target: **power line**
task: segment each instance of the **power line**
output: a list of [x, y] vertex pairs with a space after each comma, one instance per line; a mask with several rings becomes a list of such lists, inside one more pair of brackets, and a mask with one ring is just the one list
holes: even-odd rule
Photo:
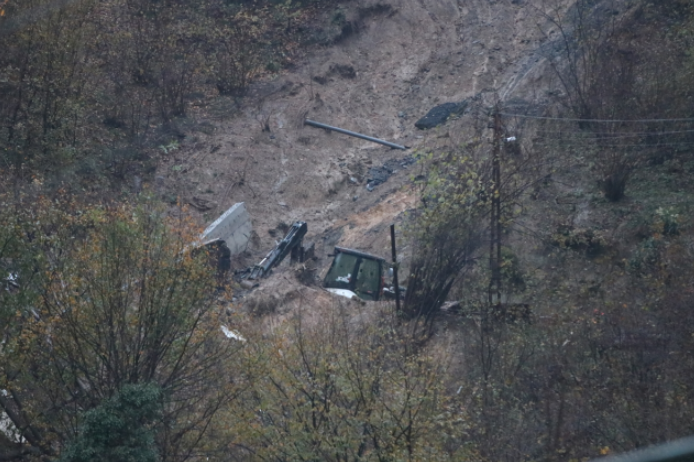
[[569, 118], [561, 118], [537, 116], [533, 116], [520, 114], [504, 113], [500, 113], [502, 116], [519, 118], [541, 120], [547, 120], [563, 122], [594, 123], [659, 123], [682, 122], [694, 122], [694, 118], [657, 119], [591, 119]]
[[[694, 145], [694, 141], [690, 142], [681, 141], [683, 142], [661, 143], [648, 143], [626, 144], [601, 144], [596, 147], [601, 148], [629, 148], [633, 147], [644, 148], [672, 147], [675, 146], [686, 147]], [[564, 139], [554, 138], [546, 138], [542, 137], [540, 138], [535, 138], [534, 141], [550, 140], [554, 142], [561, 141], [568, 141]]]
[[[670, 135], [694, 133], [694, 130], [677, 130], [673, 131], [651, 132], [591, 132], [591, 134], [599, 135], [600, 134], [604, 134], [604, 136], [592, 136], [588, 137], [580, 136], [565, 136], [561, 138], [564, 139], [571, 138], [569, 139], [590, 140], [604, 140], [630, 138], [663, 136]], [[565, 134], [575, 134], [579, 132], [574, 131], [574, 132], [554, 130], [537, 130], [536, 133], [553, 135], [552, 134], [560, 135]]]

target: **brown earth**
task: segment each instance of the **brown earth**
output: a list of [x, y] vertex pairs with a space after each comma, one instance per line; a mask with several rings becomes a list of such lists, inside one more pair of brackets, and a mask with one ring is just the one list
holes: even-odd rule
[[[187, 137], [179, 149], [165, 154], [157, 181], [159, 189], [178, 196], [198, 209], [201, 223], [208, 223], [236, 202], [246, 202], [256, 235], [249, 250], [251, 255], [236, 262], [237, 266], [251, 264], [263, 256], [281, 234], [275, 229], [298, 220], [308, 222], [307, 240], [316, 242], [320, 270], [324, 271], [332, 246], [340, 244], [386, 257], [390, 255], [388, 224], [401, 219], [405, 211], [416, 206], [417, 199], [411, 179], [418, 166], [401, 169], [370, 193], [365, 187], [368, 169], [391, 159], [401, 159], [423, 151], [454, 146], [465, 139], [466, 126], [480, 122], [466, 116], [429, 132], [415, 129], [414, 122], [437, 104], [460, 101], [477, 96], [483, 104], [492, 105], [499, 96], [505, 100], [520, 99], [533, 103], [542, 102], [552, 77], [536, 52], [543, 42], [539, 25], [548, 31], [537, 10], [522, 0], [359, 0], [345, 3], [342, 7], [355, 32], [332, 46], [310, 49], [292, 69], [268, 76], [254, 84], [240, 104], [221, 96], [196, 117], [205, 130]], [[303, 124], [305, 117], [409, 146], [407, 153]], [[332, 11], [326, 11], [321, 20], [328, 22]]]

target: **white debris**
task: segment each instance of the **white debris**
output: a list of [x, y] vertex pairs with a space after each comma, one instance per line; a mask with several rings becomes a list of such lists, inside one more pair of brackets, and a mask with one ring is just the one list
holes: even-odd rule
[[[2, 433], [10, 440], [16, 443], [23, 443], [24, 439], [21, 434], [7, 414], [4, 412], [0, 412], [0, 433]], [[8, 395], [7, 390], [3, 389], [0, 392], [3, 396], [7, 397]]]
[[221, 329], [222, 331], [227, 338], [230, 338], [244, 343], [247, 341], [246, 340], [242, 335], [235, 331], [231, 330], [225, 326], [223, 325], [222, 324]]
[[15, 273], [8, 273], [7, 277], [3, 278], [5, 279], [0, 279], [0, 283], [1, 282], [3, 281], [7, 283], [5, 289], [5, 290], [9, 292], [11, 288], [12, 288], [16, 289], [20, 287], [18, 281], [18, 275]]
[[506, 138], [506, 142], [512, 142], [516, 141], [517, 138], [515, 136], [511, 136], [511, 137]]

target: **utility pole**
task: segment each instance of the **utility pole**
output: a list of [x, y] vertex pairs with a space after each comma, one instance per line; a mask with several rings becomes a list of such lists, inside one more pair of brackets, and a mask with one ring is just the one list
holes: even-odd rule
[[393, 281], [395, 293], [396, 301], [396, 308], [398, 315], [401, 311], [400, 306], [400, 291], [398, 277], [398, 271], [396, 250], [395, 235], [395, 224], [391, 224], [390, 230], [391, 234], [392, 255], [393, 267]]
[[492, 170], [491, 212], [490, 235], [490, 267], [491, 275], [488, 294], [490, 309], [494, 307], [499, 307], [501, 303], [501, 217], [501, 158], [502, 126], [501, 117], [498, 104], [494, 109], [493, 118], [493, 128], [494, 132], [493, 139]]

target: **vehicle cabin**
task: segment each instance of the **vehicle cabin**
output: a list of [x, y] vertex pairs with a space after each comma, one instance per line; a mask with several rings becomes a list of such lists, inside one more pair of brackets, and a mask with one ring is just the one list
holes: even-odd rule
[[324, 287], [330, 292], [350, 298], [356, 296], [363, 300], [370, 301], [377, 301], [382, 298], [384, 286], [384, 272], [386, 265], [385, 259], [367, 253], [341, 247], [334, 247], [334, 260], [324, 280]]

